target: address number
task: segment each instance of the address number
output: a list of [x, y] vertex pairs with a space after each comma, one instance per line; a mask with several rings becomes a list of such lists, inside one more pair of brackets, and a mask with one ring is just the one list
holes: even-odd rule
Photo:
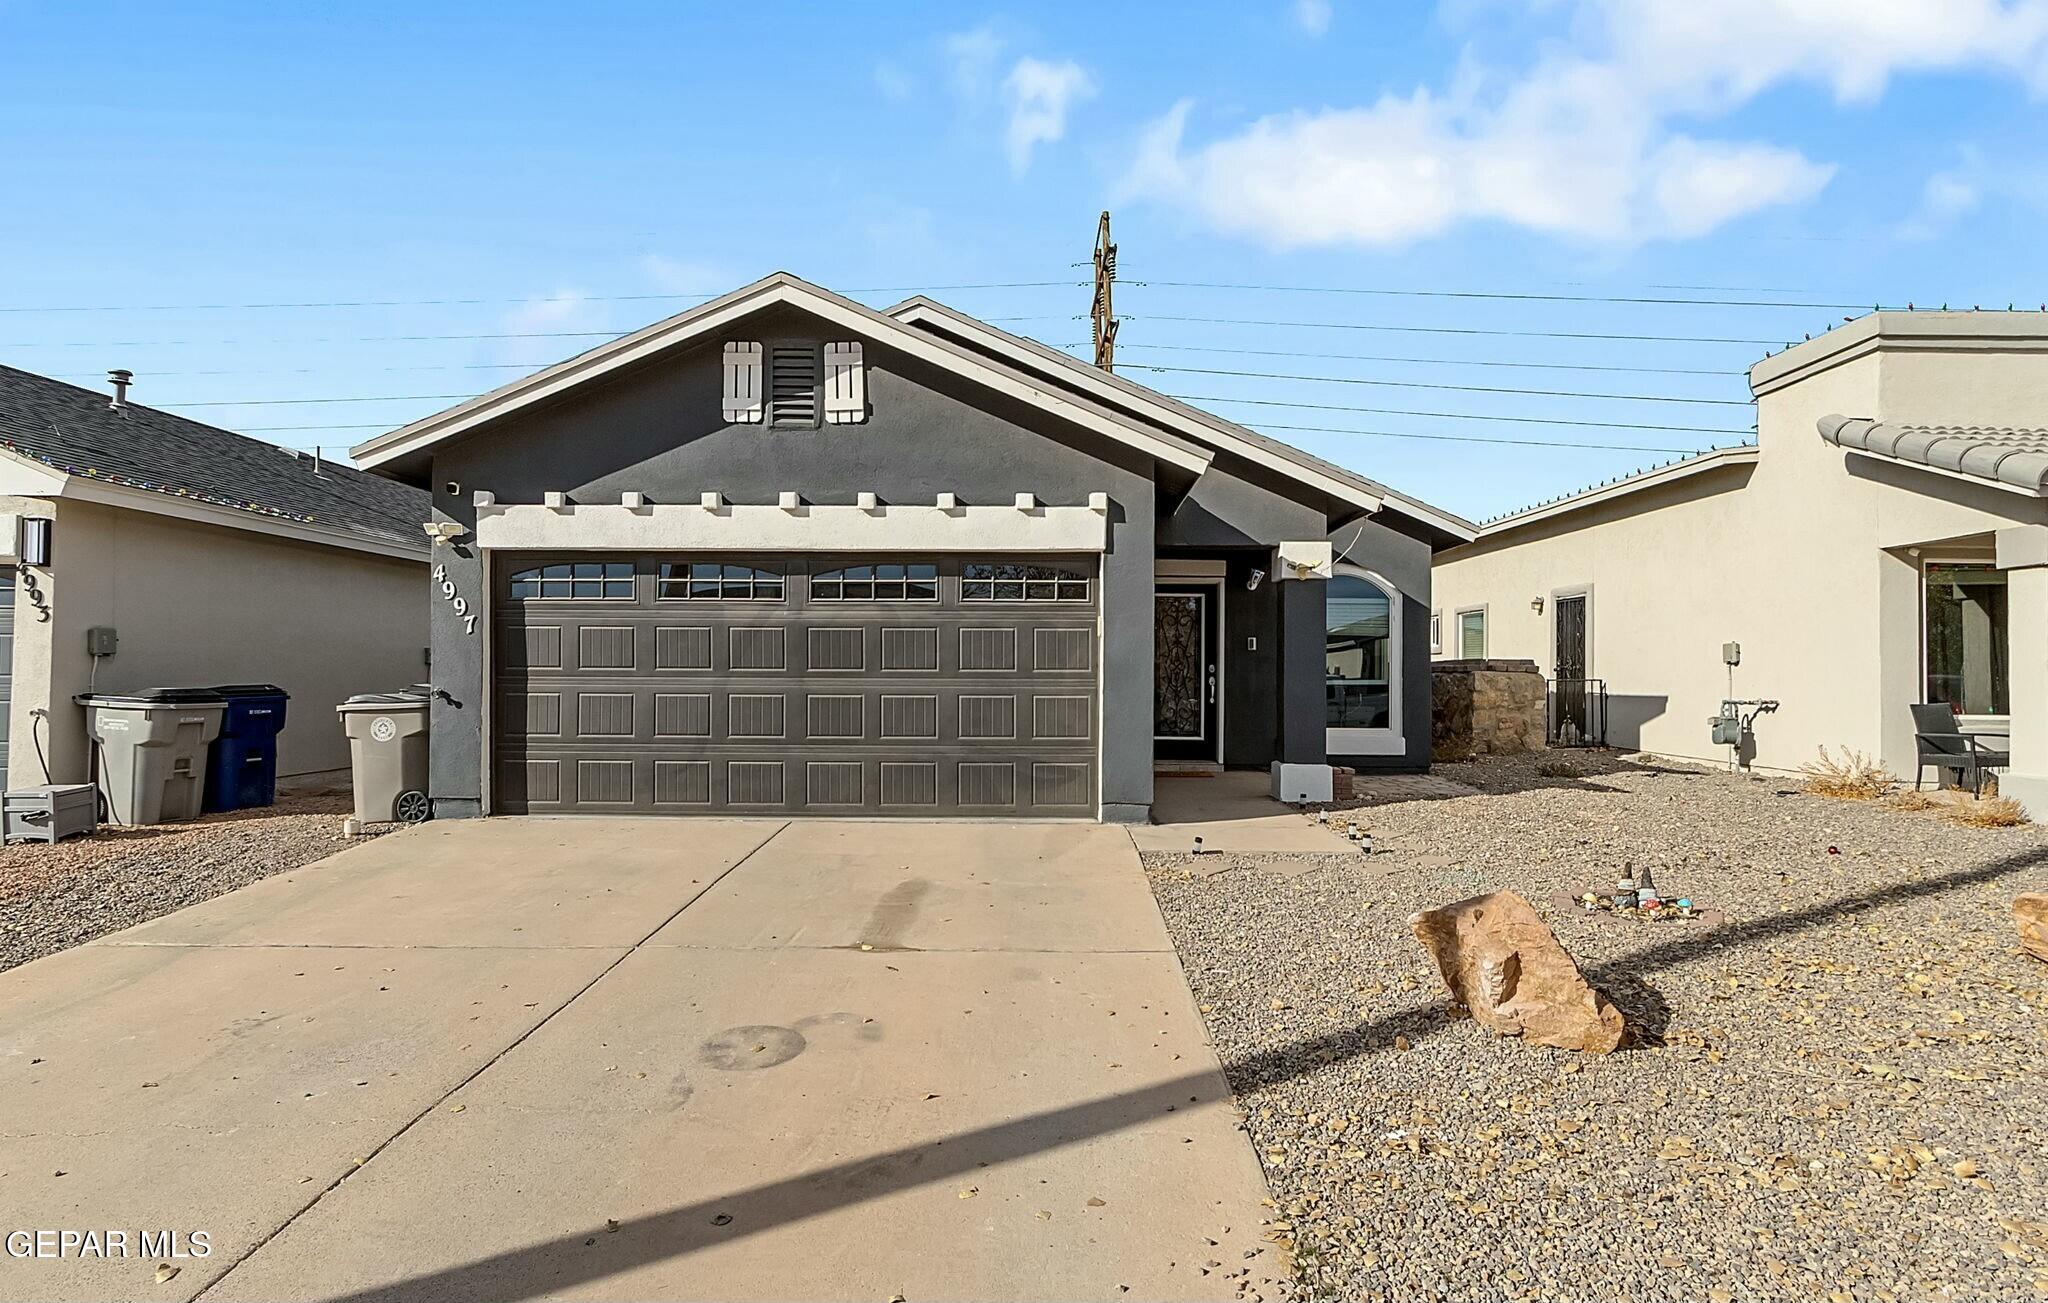
[[443, 597], [449, 602], [458, 618], [462, 620], [465, 634], [473, 634], [477, 617], [471, 610], [467, 600], [459, 595], [455, 584], [446, 571], [445, 564], [437, 564], [433, 572], [433, 578], [438, 584]]

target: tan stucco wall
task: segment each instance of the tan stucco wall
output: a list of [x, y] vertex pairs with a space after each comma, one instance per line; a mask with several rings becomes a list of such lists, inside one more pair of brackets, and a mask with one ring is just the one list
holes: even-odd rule
[[1852, 454], [1820, 440], [1815, 422], [1828, 413], [1903, 422], [2006, 425], [2048, 425], [2048, 318], [2032, 317], [2033, 337], [1984, 345], [1961, 339], [1828, 361], [1828, 336], [1785, 356], [1817, 360], [1784, 387], [1759, 386], [1759, 457], [1754, 466], [1725, 468], [1477, 541], [1441, 555], [1433, 571], [1433, 609], [1442, 612], [1446, 653], [1456, 654], [1456, 611], [1483, 603], [1488, 609], [1488, 656], [1531, 658], [1553, 675], [1552, 619], [1556, 592], [1590, 585], [1589, 675], [1608, 680], [1611, 742], [1675, 756], [1724, 761], [1728, 750], [1711, 745], [1707, 722], [1729, 689], [1721, 644], [1743, 645], [1733, 695], [1781, 700], [1782, 709], [1757, 723], [1757, 765], [1790, 770], [1812, 758], [1818, 746], [1852, 746], [1910, 777], [1914, 752], [1908, 703], [1921, 700], [1919, 556], [1945, 540], [1979, 539], [2000, 526], [2048, 520], [2042, 500]]
[[55, 515], [53, 565], [38, 578], [51, 610], [49, 622], [38, 622], [25, 593], [18, 590], [9, 784], [43, 781], [30, 733], [32, 707], [47, 704], [51, 717], [42, 737], [55, 781], [83, 781], [88, 769], [82, 713], [70, 700], [93, 680], [84, 631], [98, 624], [118, 630], [118, 653], [101, 664], [95, 685], [101, 691], [250, 682], [274, 682], [292, 694], [278, 759], [282, 775], [343, 768], [349, 757], [333, 706], [353, 693], [388, 690], [426, 679], [427, 607], [424, 564], [287, 540], [69, 499], [11, 508], [0, 499], [0, 509]]

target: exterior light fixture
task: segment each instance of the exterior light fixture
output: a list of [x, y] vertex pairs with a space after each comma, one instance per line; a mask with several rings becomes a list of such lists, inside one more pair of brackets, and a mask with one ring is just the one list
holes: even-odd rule
[[1545, 599], [1539, 595], [1531, 600], [1530, 607], [1532, 611], [1540, 614], [1544, 607]]
[[1266, 577], [1267, 573], [1264, 569], [1254, 568], [1249, 573], [1246, 586], [1248, 591], [1255, 591], [1259, 588]]
[[53, 521], [46, 517], [23, 517], [21, 521], [21, 533], [18, 550], [18, 560], [25, 565], [45, 568], [50, 564], [53, 538]]

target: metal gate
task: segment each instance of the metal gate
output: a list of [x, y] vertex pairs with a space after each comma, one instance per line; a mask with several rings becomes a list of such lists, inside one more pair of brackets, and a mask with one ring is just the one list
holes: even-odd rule
[[1592, 746], [1605, 744], [1605, 682], [1587, 677], [1588, 599], [1584, 593], [1558, 597], [1553, 602], [1555, 679], [1551, 680], [1548, 743], [1555, 746]]
[[1098, 694], [1096, 558], [853, 558], [803, 554], [642, 556], [500, 554], [495, 564], [494, 810], [501, 813], [794, 814], [1090, 817], [1097, 811]]

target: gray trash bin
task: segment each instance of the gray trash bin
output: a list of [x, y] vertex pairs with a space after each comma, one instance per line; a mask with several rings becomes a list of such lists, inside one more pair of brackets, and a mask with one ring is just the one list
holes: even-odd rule
[[427, 796], [430, 694], [423, 689], [391, 693], [356, 695], [336, 708], [350, 743], [356, 818], [363, 822], [421, 822], [431, 816], [431, 804]]
[[87, 693], [73, 699], [86, 709], [86, 731], [95, 745], [99, 788], [107, 795], [110, 821], [131, 826], [194, 819], [201, 814], [208, 747], [220, 731], [226, 701], [217, 694], [203, 689], [158, 688], [129, 693]]

